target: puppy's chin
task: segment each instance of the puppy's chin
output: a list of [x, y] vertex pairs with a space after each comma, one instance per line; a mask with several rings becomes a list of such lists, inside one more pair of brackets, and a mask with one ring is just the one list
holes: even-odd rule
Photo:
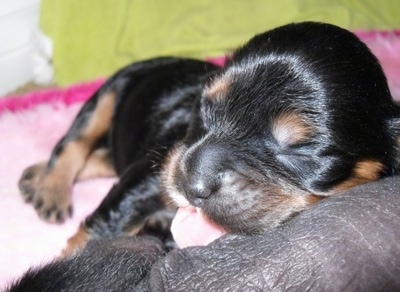
[[253, 177], [249, 177], [235, 172], [229, 172], [223, 177], [222, 186], [218, 192], [211, 196], [203, 202], [202, 211], [206, 216], [219, 225], [233, 233], [252, 234], [261, 233], [276, 227], [299, 212], [304, 210], [319, 200], [316, 196], [307, 193], [290, 185], [282, 185], [277, 182], [264, 182], [256, 181]]

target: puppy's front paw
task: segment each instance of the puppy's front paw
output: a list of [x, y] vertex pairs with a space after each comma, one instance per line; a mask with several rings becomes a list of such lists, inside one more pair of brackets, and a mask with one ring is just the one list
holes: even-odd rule
[[40, 218], [48, 222], [53, 223], [63, 223], [67, 219], [72, 216], [72, 207], [70, 195], [70, 189], [68, 185], [58, 184], [52, 181], [46, 182], [49, 178], [46, 178], [41, 186], [35, 194], [33, 201], [34, 207]]
[[38, 163], [26, 169], [23, 174], [18, 184], [22, 195], [25, 201], [33, 204], [34, 207], [40, 218], [50, 223], [63, 223], [68, 218], [72, 216], [72, 207], [70, 195], [70, 189], [71, 187], [67, 179], [53, 172], [45, 173], [46, 163]]

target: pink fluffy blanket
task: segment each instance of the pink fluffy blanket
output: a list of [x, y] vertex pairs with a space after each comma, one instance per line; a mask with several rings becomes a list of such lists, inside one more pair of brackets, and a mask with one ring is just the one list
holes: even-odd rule
[[[50, 225], [39, 220], [32, 206], [25, 204], [19, 194], [17, 182], [24, 168], [39, 161], [47, 159], [52, 148], [68, 127], [85, 100], [102, 84], [102, 79], [91, 83], [77, 85], [64, 89], [49, 90], [26, 95], [18, 98], [10, 97], [0, 99], [0, 191], [1, 196], [0, 205], [0, 224], [1, 228], [0, 237], [0, 288], [11, 279], [18, 276], [29, 267], [45, 262], [58, 255], [69, 237], [74, 234], [78, 227], [79, 222], [95, 209], [116, 179], [97, 179], [76, 184], [73, 190], [74, 212], [74, 218], [61, 225]], [[359, 32], [358, 34], [370, 47], [380, 60], [388, 77], [390, 88], [395, 99], [400, 101], [400, 32]]]

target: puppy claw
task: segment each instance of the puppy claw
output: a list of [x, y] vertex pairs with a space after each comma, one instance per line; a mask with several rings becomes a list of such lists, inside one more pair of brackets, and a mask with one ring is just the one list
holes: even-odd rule
[[71, 218], [72, 218], [73, 214], [73, 208], [74, 207], [70, 206], [68, 208], [68, 217]]
[[23, 196], [23, 199], [25, 203], [31, 204], [33, 201], [33, 196], [34, 198], [33, 194], [31, 194]]
[[39, 200], [34, 204], [34, 209], [37, 210], [39, 210], [43, 205], [43, 201]]
[[26, 180], [30, 180], [35, 176], [34, 171], [34, 166], [30, 167], [24, 171], [21, 177], [21, 181]]
[[22, 196], [25, 202], [29, 203], [33, 201], [32, 200], [34, 196], [34, 190], [31, 186], [26, 183], [26, 181], [20, 181], [18, 184], [19, 189]]
[[56, 220], [57, 222], [61, 222], [65, 220], [64, 219], [61, 211], [58, 211], [56, 214]]
[[67, 219], [71, 217], [72, 213], [72, 206], [64, 207], [54, 205], [50, 207], [45, 207], [45, 204], [41, 204], [40, 208], [37, 208], [37, 212], [40, 218], [45, 221], [49, 223], [60, 224], [64, 223]]

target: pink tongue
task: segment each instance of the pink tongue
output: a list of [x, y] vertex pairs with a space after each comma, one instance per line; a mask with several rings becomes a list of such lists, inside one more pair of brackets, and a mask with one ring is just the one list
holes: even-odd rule
[[180, 248], [184, 248], [190, 246], [206, 245], [214, 240], [227, 233], [223, 228], [213, 223], [204, 216], [193, 207], [180, 207], [172, 223], [171, 230], [174, 238], [176, 242]]

